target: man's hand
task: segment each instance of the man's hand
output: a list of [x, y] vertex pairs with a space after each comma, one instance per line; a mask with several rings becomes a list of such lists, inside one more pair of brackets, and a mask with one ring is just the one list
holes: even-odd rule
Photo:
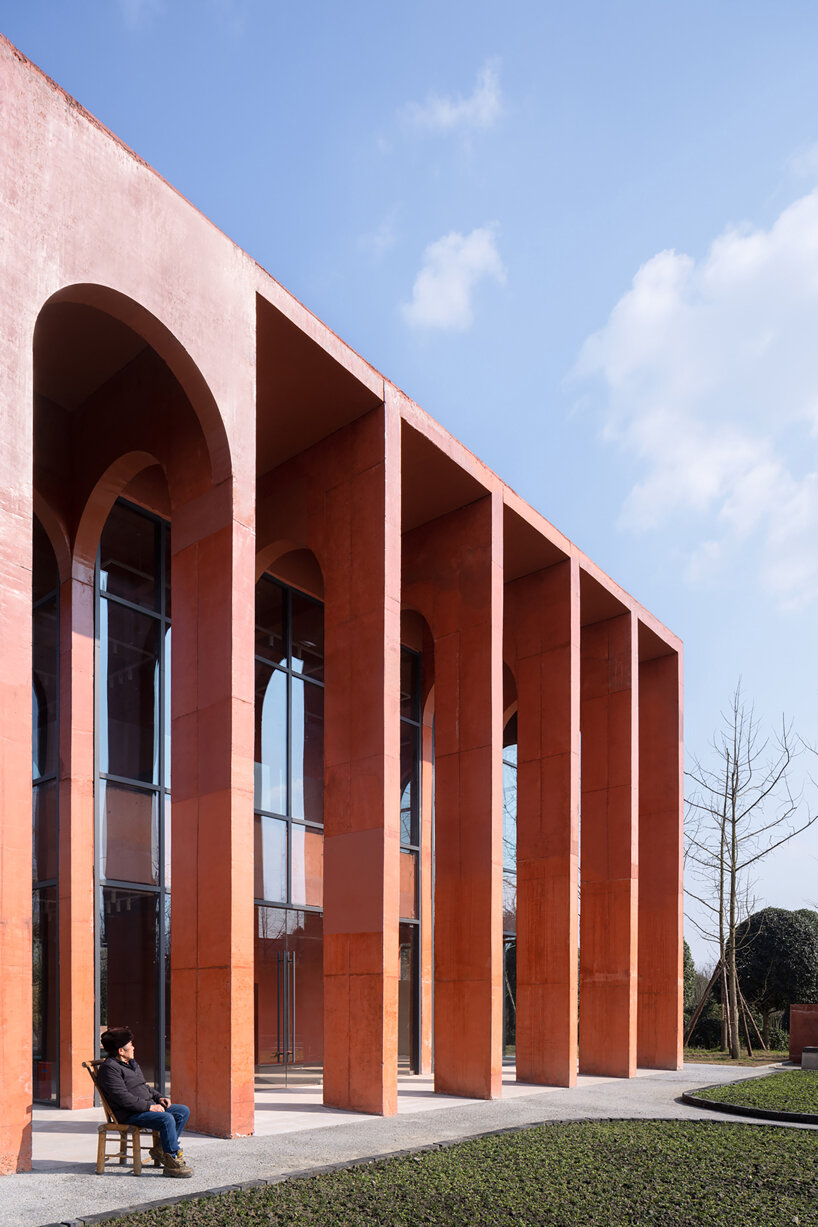
[[163, 1109], [167, 1109], [170, 1105], [170, 1100], [166, 1097], [162, 1097], [159, 1101], [163, 1108]]
[[151, 1106], [150, 1109], [151, 1112], [163, 1112], [165, 1109], [162, 1103], [156, 1103]]

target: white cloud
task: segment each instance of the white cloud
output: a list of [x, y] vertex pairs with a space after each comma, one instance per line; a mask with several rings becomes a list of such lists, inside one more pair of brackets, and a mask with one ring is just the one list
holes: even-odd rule
[[574, 374], [584, 377], [601, 376], [606, 394], [604, 434], [636, 459], [643, 472], [625, 501], [620, 522], [631, 529], [660, 528], [673, 519], [674, 533], [691, 536], [689, 577], [699, 577], [749, 544], [762, 581], [783, 605], [801, 606], [818, 597], [818, 189], [787, 207], [769, 229], [730, 228], [717, 238], [701, 261], [673, 251], [660, 252], [639, 269], [628, 292], [618, 301], [604, 327], [585, 342]]
[[429, 245], [424, 253], [422, 266], [414, 281], [411, 301], [402, 305], [401, 310], [406, 321], [413, 327], [465, 332], [471, 326], [474, 316], [473, 298], [478, 284], [487, 278], [503, 284], [505, 280], [505, 269], [496, 246], [494, 226], [485, 226], [465, 235], [453, 231]]
[[450, 132], [456, 130], [484, 130], [492, 127], [502, 111], [502, 97], [496, 61], [487, 61], [480, 70], [473, 93], [468, 98], [439, 95], [430, 91], [423, 103], [410, 102], [404, 110], [404, 116], [413, 127], [434, 132]]
[[398, 237], [397, 226], [397, 217], [398, 211], [395, 207], [380, 223], [375, 230], [362, 235], [359, 240], [359, 245], [361, 249], [377, 260], [381, 258], [395, 246]]

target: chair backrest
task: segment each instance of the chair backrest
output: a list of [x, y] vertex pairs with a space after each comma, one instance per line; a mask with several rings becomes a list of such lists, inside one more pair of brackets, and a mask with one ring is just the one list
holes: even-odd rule
[[116, 1118], [99, 1086], [97, 1076], [97, 1072], [100, 1066], [104, 1063], [102, 1059], [97, 1059], [86, 1062], [83, 1062], [83, 1067], [87, 1069], [91, 1078], [104, 1110], [108, 1123], [117, 1124]]

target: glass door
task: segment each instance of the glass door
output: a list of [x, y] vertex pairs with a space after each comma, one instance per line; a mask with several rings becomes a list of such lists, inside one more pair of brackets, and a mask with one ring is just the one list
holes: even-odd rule
[[285, 1086], [320, 1084], [322, 1076], [323, 1048], [323, 949], [322, 916], [321, 912], [258, 906], [256, 910], [255, 993], [255, 1051], [256, 1081], [264, 1084]]

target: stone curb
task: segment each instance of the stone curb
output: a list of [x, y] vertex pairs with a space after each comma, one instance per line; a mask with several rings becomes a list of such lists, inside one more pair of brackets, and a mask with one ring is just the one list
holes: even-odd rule
[[[185, 1202], [195, 1202], [231, 1192], [245, 1191], [286, 1182], [369, 1165], [378, 1162], [430, 1153], [480, 1139], [525, 1132], [535, 1129], [579, 1123], [674, 1122], [679, 1118], [667, 1117], [607, 1117], [589, 1116], [508, 1126], [498, 1129], [383, 1153], [290, 1172], [276, 1177], [251, 1180], [161, 1199], [117, 1209], [41, 1225], [41, 1227], [85, 1227], [121, 1219], [126, 1216], [164, 1208]], [[683, 1094], [680, 1099], [698, 1106], [703, 1102]], [[806, 1123], [818, 1123], [818, 1117], [808, 1119]], [[730, 1122], [716, 1121], [712, 1124], [728, 1125]], [[682, 1124], [695, 1124], [695, 1121], [678, 1121]]]
[[685, 1092], [678, 1098], [681, 1102], [693, 1107], [722, 1112], [742, 1117], [774, 1121], [784, 1123], [818, 1125], [818, 1114], [814, 1113], [791, 1112], [746, 1106], [700, 1097], [700, 1093], [712, 1089], [719, 1089], [726, 1085], [739, 1085], [745, 1082], [758, 1082], [758, 1076], [736, 1080], [734, 1082], [711, 1084], [690, 1092]]

